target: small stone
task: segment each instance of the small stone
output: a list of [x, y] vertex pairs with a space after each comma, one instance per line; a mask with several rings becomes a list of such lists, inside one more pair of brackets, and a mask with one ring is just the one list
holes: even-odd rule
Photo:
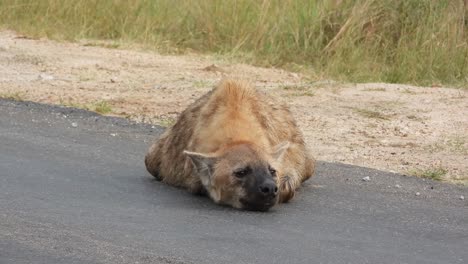
[[299, 75], [296, 73], [289, 73], [289, 76], [295, 78], [299, 78]]
[[115, 133], [111, 133], [110, 135], [114, 137], [118, 134]]
[[400, 188], [402, 187], [398, 184], [396, 184], [395, 186], [396, 188]]
[[368, 176], [367, 176], [363, 178], [362, 177], [362, 181], [370, 181], [370, 177]]
[[70, 125], [75, 128], [79, 126], [78, 125], [76, 122], [74, 122]]
[[420, 192], [416, 192], [415, 196], [416, 194], [416, 196], [420, 196]]
[[40, 79], [38, 80], [52, 80], [55, 78], [51, 75], [41, 73], [38, 78]]
[[462, 194], [459, 198], [460, 200], [464, 200], [465, 198]]

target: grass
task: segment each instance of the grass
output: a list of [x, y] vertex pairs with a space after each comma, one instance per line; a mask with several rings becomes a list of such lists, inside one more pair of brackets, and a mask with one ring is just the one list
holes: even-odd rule
[[279, 87], [286, 91], [291, 92], [289, 95], [292, 96], [296, 96], [298, 97], [303, 96], [307, 96], [311, 97], [315, 95], [315, 93], [309, 90], [309, 88], [305, 86], [298, 86], [294, 85], [292, 86], [283, 86]]
[[468, 9], [463, 0], [352, 0], [348, 1], [332, 0], [298, 0], [292, 1], [270, 0], [242, 0], [232, 1], [210, 0], [199, 1], [181, 0], [175, 4], [173, 0], [131, 0], [127, 1], [97, 0], [78, 1], [72, 0], [1, 0], [0, 5], [0, 26], [18, 31], [33, 37], [47, 37], [60, 40], [74, 40], [89, 39], [135, 43], [164, 52], [175, 52], [194, 51], [215, 54], [258, 65], [302, 69], [312, 69], [310, 76], [317, 79], [324, 77], [353, 82], [376, 81], [425, 85], [440, 84], [461, 85], [468, 84]]
[[418, 93], [406, 88], [406, 90], [405, 88], [402, 92], [401, 90], [401, 93], [412, 95], [414, 95], [418, 94]]
[[82, 45], [84, 46], [97, 47], [101, 47], [111, 49], [116, 49], [120, 47], [120, 44], [115, 42], [106, 42], [90, 41], [92, 42], [87, 42]]
[[38, 56], [23, 54], [18, 54], [20, 55], [15, 55], [13, 58], [14, 61], [21, 63], [25, 63], [30, 64], [39, 65], [43, 63], [43, 59]]
[[99, 102], [95, 102], [92, 106], [93, 111], [94, 111], [101, 114], [106, 114], [112, 112], [112, 109], [109, 103], [105, 101], [97, 101]]
[[213, 85], [210, 82], [202, 80], [197, 80], [193, 82], [193, 87], [196, 88], [205, 88], [210, 87]]
[[23, 101], [23, 94], [20, 92], [6, 92], [4, 93], [0, 93], [0, 98], [4, 99], [8, 99], [18, 101]]
[[387, 90], [384, 88], [365, 88], [367, 89], [363, 89], [362, 91], [377, 92], [383, 92]]
[[159, 119], [157, 122], [160, 126], [165, 127], [169, 127], [173, 125], [174, 123], [175, 125], [176, 120], [173, 118], [161, 118], [163, 119]]
[[426, 178], [439, 181], [443, 180], [443, 177], [447, 174], [447, 170], [441, 167], [437, 167], [435, 168], [431, 168], [422, 170], [420, 169], [410, 171], [409, 174], [415, 176], [423, 178]]
[[352, 108], [355, 112], [364, 117], [369, 118], [385, 120], [389, 120], [389, 117], [381, 112], [358, 108]]
[[291, 94], [291, 96], [296, 96], [298, 97], [303, 96], [312, 97], [316, 94], [314, 92], [308, 91], [303, 91], [301, 92], [296, 92]]
[[62, 105], [77, 108], [95, 112], [102, 114], [107, 114], [113, 112], [112, 107], [109, 102], [105, 101], [98, 101], [90, 103], [78, 103], [68, 100], [70, 101], [66, 101], [62, 99], [60, 101], [61, 106]]
[[425, 149], [431, 153], [435, 153], [444, 151], [448, 151], [452, 154], [468, 155], [468, 143], [466, 139], [467, 138], [460, 135], [455, 135], [445, 138], [444, 140], [425, 146]]

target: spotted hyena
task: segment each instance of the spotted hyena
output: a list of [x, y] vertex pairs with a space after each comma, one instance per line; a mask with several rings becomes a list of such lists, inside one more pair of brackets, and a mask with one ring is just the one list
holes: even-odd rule
[[245, 81], [231, 80], [223, 80], [219, 85], [192, 104], [181, 114], [177, 122], [164, 133], [150, 148], [145, 158], [145, 163], [148, 171], [159, 180], [168, 184], [185, 188], [193, 193], [206, 194], [217, 203], [244, 209], [266, 211], [279, 202], [287, 202], [293, 197], [297, 188], [314, 173], [315, 161], [308, 151], [301, 133], [291, 113], [286, 106], [273, 100], [270, 96], [261, 92]]

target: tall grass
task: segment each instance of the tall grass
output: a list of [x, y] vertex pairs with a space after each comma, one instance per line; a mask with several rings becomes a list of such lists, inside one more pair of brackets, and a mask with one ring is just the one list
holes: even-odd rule
[[192, 1], [187, 0], [0, 0], [0, 25], [34, 36], [45, 36], [56, 39], [76, 40], [82, 38], [110, 39], [136, 42], [162, 50], [181, 50], [189, 49], [205, 52], [212, 52], [236, 57], [255, 64], [267, 66], [300, 67], [312, 68], [314, 75], [359, 82], [376, 81], [423, 84], [468, 84], [468, 14], [465, 0], [266, 0], [239, 0], [235, 1], [211, 0]]

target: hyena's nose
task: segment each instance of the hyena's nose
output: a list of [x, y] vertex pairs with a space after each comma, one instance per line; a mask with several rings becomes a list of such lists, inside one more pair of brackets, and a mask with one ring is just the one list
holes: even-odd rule
[[278, 192], [278, 188], [274, 182], [270, 182], [269, 181], [262, 183], [259, 187], [259, 191], [262, 195], [267, 196], [276, 196]]

